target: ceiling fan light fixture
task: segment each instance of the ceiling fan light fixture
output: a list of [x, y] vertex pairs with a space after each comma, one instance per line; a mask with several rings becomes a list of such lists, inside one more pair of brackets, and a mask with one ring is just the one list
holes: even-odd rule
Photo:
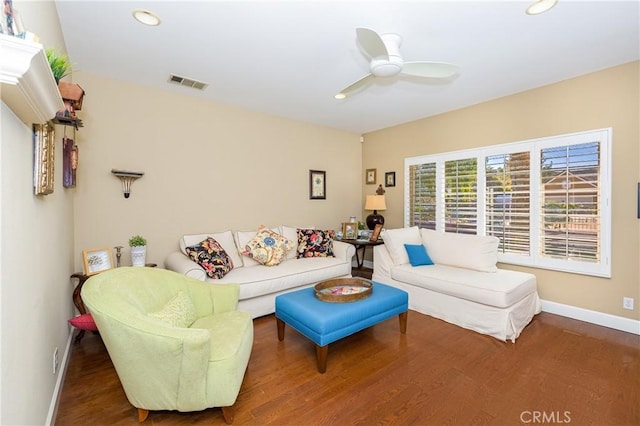
[[342, 100], [346, 99], [347, 95], [346, 94], [341, 92], [334, 95], [334, 99], [338, 100]]
[[397, 63], [389, 61], [375, 61], [375, 60], [371, 62], [370, 70], [373, 75], [377, 77], [390, 77], [396, 75], [402, 71], [402, 63]]
[[153, 13], [147, 10], [137, 9], [132, 12], [133, 17], [139, 22], [145, 25], [152, 26], [158, 26], [161, 21], [159, 17]]
[[551, 9], [557, 4], [558, 0], [537, 0], [528, 7], [526, 11], [527, 15], [535, 15], [543, 13]]

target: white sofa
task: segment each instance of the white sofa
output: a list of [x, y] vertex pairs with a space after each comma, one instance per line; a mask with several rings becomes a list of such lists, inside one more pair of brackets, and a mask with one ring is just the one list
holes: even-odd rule
[[[275, 297], [286, 292], [314, 285], [320, 281], [342, 277], [351, 277], [352, 259], [355, 253], [355, 246], [339, 241], [332, 241], [334, 257], [296, 258], [296, 249], [289, 251], [283, 261], [275, 266], [263, 266], [247, 256], [242, 256], [237, 248], [245, 246], [256, 234], [256, 230], [250, 231], [231, 231], [185, 235], [179, 241], [179, 250], [171, 253], [165, 258], [165, 268], [212, 284], [235, 283], [240, 285], [238, 310], [249, 311], [254, 318], [275, 312]], [[234, 268], [222, 278], [218, 279], [209, 278], [202, 267], [187, 256], [185, 248], [201, 242], [208, 237], [212, 237], [218, 242], [233, 261]], [[297, 244], [297, 227], [280, 226], [271, 229]]]
[[[542, 308], [538, 294], [535, 275], [527, 273], [496, 268], [498, 239], [492, 236], [463, 235], [410, 227], [385, 231], [382, 235], [385, 244], [374, 247], [374, 264], [373, 281], [388, 284], [409, 292], [409, 308], [480, 333], [489, 335], [504, 341], [515, 341], [525, 327]], [[412, 266], [404, 244], [423, 245], [434, 265]]]

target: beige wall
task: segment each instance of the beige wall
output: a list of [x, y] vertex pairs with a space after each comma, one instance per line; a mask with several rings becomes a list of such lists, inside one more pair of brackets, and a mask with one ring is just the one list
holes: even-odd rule
[[[1, 347], [0, 367], [1, 373], [0, 425], [45, 424], [56, 384], [62, 374], [52, 374], [53, 351], [57, 346], [61, 363], [71, 331], [67, 321], [74, 313], [71, 297], [73, 288], [68, 276], [73, 272], [73, 192], [63, 189], [61, 175], [62, 127], [56, 125], [54, 193], [46, 196], [33, 196], [33, 139], [31, 127], [23, 124], [3, 102], [0, 106], [0, 190], [1, 222], [0, 227], [1, 247], [0, 251]], [[30, 2], [14, 1], [14, 7], [22, 14], [24, 23], [30, 31], [37, 33], [45, 47], [54, 47], [61, 52], [65, 51], [54, 2]]]
[[[472, 148], [607, 127], [613, 127], [612, 262], [612, 278], [608, 279], [536, 269], [502, 265], [506, 268], [526, 270], [536, 274], [541, 297], [546, 300], [633, 319], [639, 319], [640, 291], [640, 273], [638, 269], [640, 258], [640, 222], [636, 217], [636, 185], [640, 181], [639, 124], [639, 62], [634, 62], [522, 93], [365, 135], [363, 154], [363, 168], [377, 168], [379, 175], [387, 171], [396, 171], [397, 184], [396, 188], [387, 188], [387, 209], [384, 213], [387, 228], [403, 227], [404, 158], [422, 155]], [[635, 311], [622, 309], [622, 296], [635, 297]], [[374, 193], [374, 186], [363, 186], [365, 193]]]
[[[162, 265], [167, 253], [177, 249], [178, 240], [183, 234], [221, 231], [229, 229], [257, 229], [258, 225], [275, 226], [282, 224], [297, 226], [313, 225], [325, 228], [336, 228], [351, 215], [358, 214], [361, 208], [361, 145], [359, 135], [289, 120], [203, 100], [197, 97], [130, 84], [89, 74], [75, 73], [74, 80], [86, 90], [81, 116], [85, 125], [77, 134], [79, 157], [75, 206], [76, 266], [80, 269], [80, 253], [83, 248], [124, 245], [123, 264], [130, 264], [128, 237], [139, 233], [148, 239], [148, 261]], [[309, 169], [325, 170], [327, 174], [327, 200], [309, 200]], [[133, 183], [130, 199], [123, 198], [120, 181], [109, 172], [114, 168], [145, 172], [144, 176]], [[185, 93], [192, 93], [188, 89], [177, 87]]]

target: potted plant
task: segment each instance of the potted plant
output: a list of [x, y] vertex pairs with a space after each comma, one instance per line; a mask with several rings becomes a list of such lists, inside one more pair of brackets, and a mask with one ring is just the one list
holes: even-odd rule
[[60, 55], [55, 52], [53, 48], [48, 48], [45, 52], [48, 61], [55, 80], [57, 85], [61, 79], [68, 75], [71, 71], [71, 67], [72, 65], [67, 55]]
[[131, 248], [131, 258], [133, 266], [145, 266], [146, 260], [146, 246], [147, 242], [145, 238], [139, 235], [134, 235], [129, 240], [129, 245]]

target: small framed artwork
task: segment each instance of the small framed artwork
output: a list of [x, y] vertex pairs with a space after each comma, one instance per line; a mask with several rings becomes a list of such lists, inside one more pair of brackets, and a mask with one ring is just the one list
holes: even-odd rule
[[83, 250], [82, 254], [83, 256], [84, 269], [85, 275], [89, 276], [110, 269], [114, 268], [114, 264], [112, 251], [110, 247], [100, 247], [102, 248], [89, 249]]
[[376, 184], [376, 179], [377, 181], [376, 174], [376, 170], [375, 168], [373, 169], [366, 169], [366, 173], [365, 178], [366, 184]]
[[343, 239], [355, 239], [357, 238], [358, 228], [358, 223], [356, 222], [344, 222], [342, 231], [343, 233]]
[[376, 224], [373, 231], [371, 236], [370, 239], [371, 242], [376, 242], [378, 239], [383, 226], [382, 224]]
[[55, 149], [54, 145], [55, 129], [53, 125], [49, 122], [44, 124], [33, 124], [34, 148], [34, 191], [35, 195], [46, 195], [51, 194], [54, 190], [54, 153]]
[[386, 172], [385, 175], [385, 187], [395, 187], [396, 185], [396, 179], [395, 172]]
[[78, 162], [78, 147], [75, 145], [73, 140], [63, 136], [63, 186], [66, 188], [72, 188], [76, 186], [76, 173]]
[[316, 199], [326, 199], [326, 171], [309, 170], [309, 198], [313, 200]]

